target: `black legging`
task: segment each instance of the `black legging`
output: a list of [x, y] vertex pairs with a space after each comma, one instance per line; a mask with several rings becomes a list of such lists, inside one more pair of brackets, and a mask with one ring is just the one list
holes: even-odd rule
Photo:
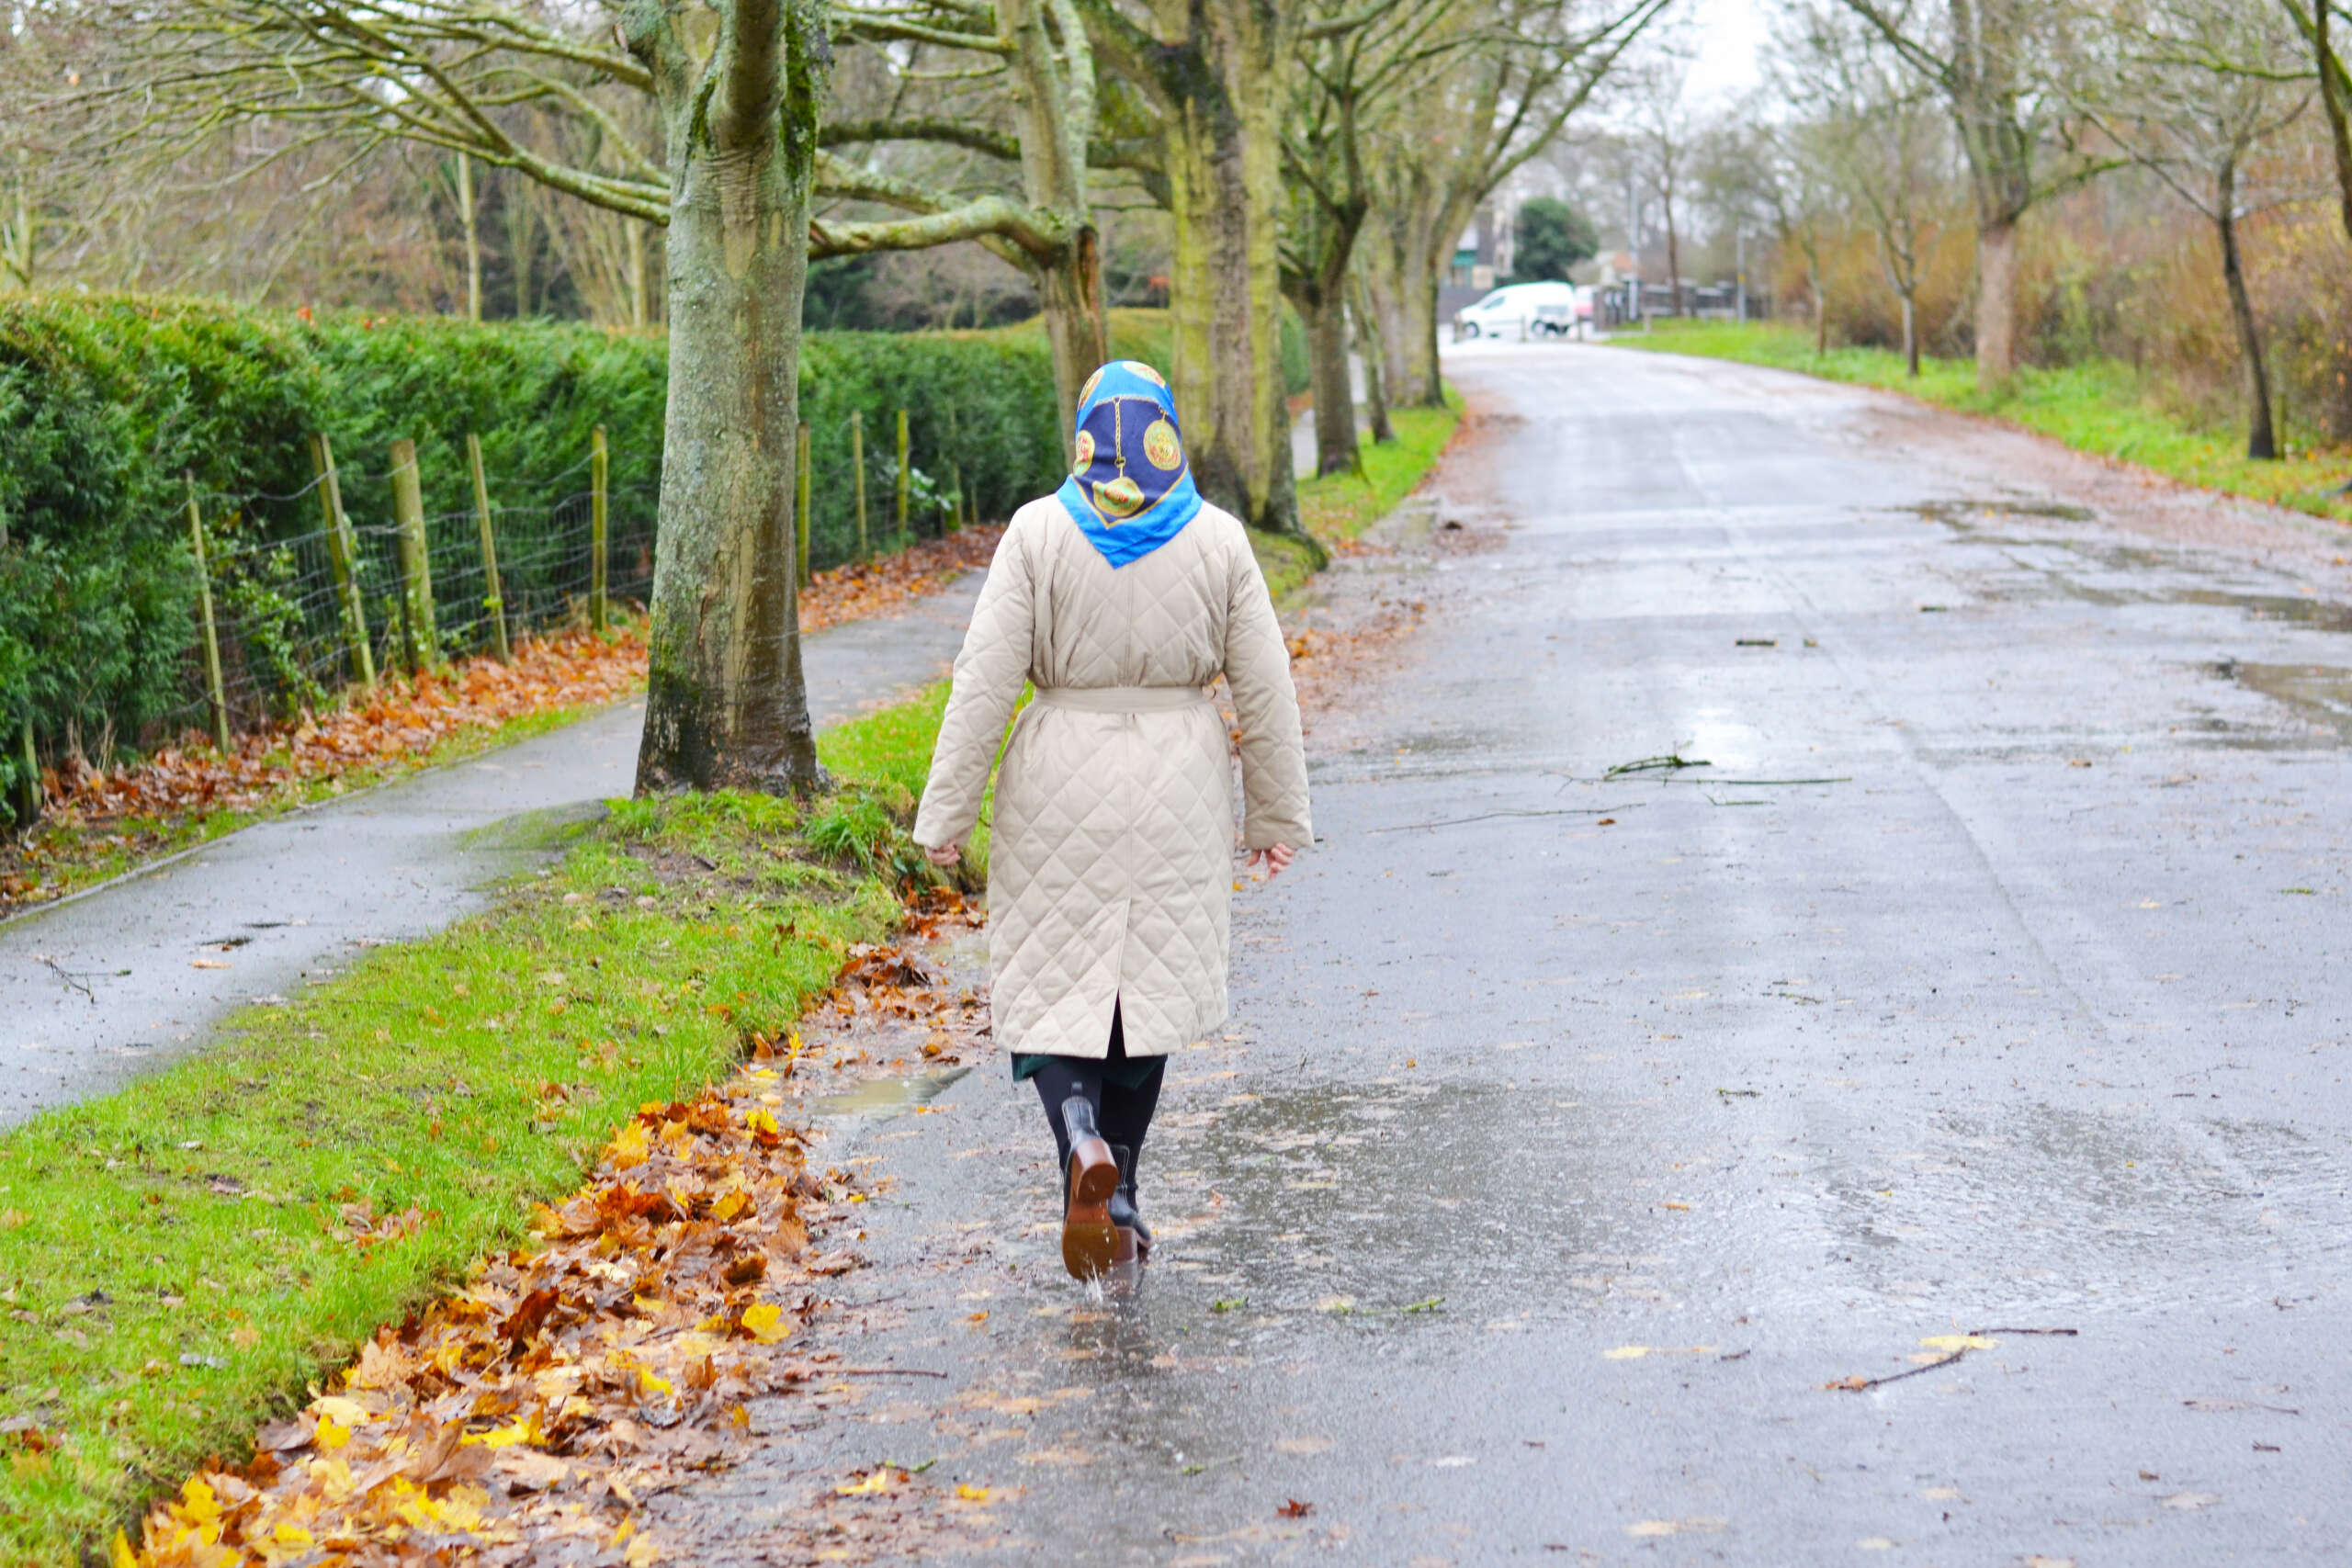
[[1130, 1149], [1136, 1159], [1157, 1105], [1164, 1074], [1165, 1057], [1152, 1058], [1147, 1077], [1136, 1088], [1124, 1088], [1104, 1078], [1105, 1063], [1126, 1063], [1121, 1014], [1115, 1003], [1106, 1059], [1053, 1056], [1033, 1076], [1057, 1145], [1057, 1168], [1066, 1181], [1071, 1146], [1062, 1113], [1064, 1102], [1073, 1095], [1081, 1095], [1095, 1106], [1098, 1128], [1106, 1143]]

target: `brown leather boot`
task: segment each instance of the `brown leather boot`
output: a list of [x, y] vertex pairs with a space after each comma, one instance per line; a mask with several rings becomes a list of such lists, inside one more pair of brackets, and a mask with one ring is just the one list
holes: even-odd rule
[[1120, 1185], [1120, 1167], [1108, 1144], [1100, 1136], [1093, 1105], [1081, 1096], [1072, 1096], [1064, 1103], [1063, 1115], [1071, 1150], [1068, 1171], [1062, 1250], [1066, 1267], [1074, 1279], [1089, 1279], [1107, 1273], [1120, 1258], [1120, 1229], [1112, 1220], [1109, 1204]]

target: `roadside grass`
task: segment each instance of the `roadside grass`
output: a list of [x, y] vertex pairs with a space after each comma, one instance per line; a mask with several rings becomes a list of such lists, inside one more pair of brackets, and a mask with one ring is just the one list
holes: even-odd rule
[[1449, 386], [1443, 408], [1402, 408], [1390, 411], [1397, 439], [1392, 443], [1363, 442], [1361, 472], [1327, 474], [1300, 483], [1301, 514], [1309, 531], [1328, 545], [1356, 537], [1392, 509], [1419, 484], [1433, 466], [1459, 424], [1463, 406], [1459, 395]]
[[531, 1202], [570, 1190], [619, 1123], [643, 1101], [679, 1099], [726, 1072], [752, 1033], [780, 1035], [835, 976], [846, 943], [883, 937], [899, 918], [893, 870], [918, 858], [899, 826], [928, 759], [944, 689], [831, 729], [820, 750], [840, 788], [811, 806], [741, 794], [616, 803], [604, 821], [573, 829], [559, 863], [514, 886], [493, 909], [420, 942], [382, 949], [286, 1007], [245, 1011], [214, 1048], [101, 1100], [40, 1116], [0, 1138], [0, 1562], [72, 1563], [210, 1455], [244, 1455], [257, 1423], [299, 1406], [303, 1389], [345, 1361], [379, 1325], [400, 1321], [458, 1280], [477, 1259], [521, 1241]]
[[2087, 453], [2136, 465], [2188, 484], [2285, 507], [2336, 522], [2352, 522], [2352, 499], [2334, 493], [2352, 470], [2352, 453], [2329, 448], [2306, 448], [2267, 463], [2245, 457], [2243, 431], [2199, 427], [2165, 409], [2147, 378], [2119, 362], [2104, 361], [2055, 368], [2024, 367], [2006, 391], [1991, 398], [1977, 390], [1973, 360], [1923, 358], [1920, 378], [1908, 378], [1901, 355], [1884, 349], [1845, 348], [1815, 355], [1809, 332], [1776, 323], [1690, 322], [1660, 324], [1649, 333], [1620, 333], [1608, 341], [1618, 346], [1762, 365], [1901, 392], [1946, 408], [2000, 419]]
[[[1459, 395], [1448, 388], [1446, 407], [1392, 410], [1391, 418], [1398, 439], [1392, 443], [1363, 442], [1361, 471], [1326, 475], [1300, 481], [1298, 488], [1301, 516], [1308, 531], [1329, 549], [1354, 539], [1410, 493], [1434, 466], [1459, 424], [1463, 407]], [[1277, 603], [1307, 581], [1315, 573], [1306, 548], [1296, 542], [1251, 531], [1251, 540], [1271, 592]]]

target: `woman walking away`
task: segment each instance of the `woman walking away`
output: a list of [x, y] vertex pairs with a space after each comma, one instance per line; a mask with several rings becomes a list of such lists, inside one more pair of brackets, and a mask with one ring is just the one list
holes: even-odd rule
[[1026, 681], [1036, 689], [1002, 750], [988, 869], [993, 1032], [1012, 1055], [1013, 1077], [1035, 1083], [1057, 1146], [1066, 1266], [1082, 1279], [1148, 1253], [1151, 1237], [1136, 1208], [1136, 1167], [1169, 1055], [1225, 1021], [1233, 827], [1228, 731], [1204, 687], [1222, 672], [1238, 718], [1250, 860], [1277, 875], [1311, 838], [1299, 716], [1284, 645], [1242, 524], [1197, 495], [1165, 381], [1147, 365], [1121, 360], [1098, 369], [1080, 396], [1072, 474], [1057, 493], [1022, 507], [999, 545], [959, 657], [914, 834], [937, 864], [955, 864], [977, 818], [991, 763]]

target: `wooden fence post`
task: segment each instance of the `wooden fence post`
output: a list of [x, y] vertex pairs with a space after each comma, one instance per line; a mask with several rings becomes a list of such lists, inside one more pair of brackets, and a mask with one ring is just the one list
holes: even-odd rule
[[896, 429], [897, 478], [896, 484], [896, 521], [899, 549], [906, 548], [909, 541], [910, 477], [909, 413], [905, 407], [897, 410]]
[[496, 554], [481, 448], [478, 434], [468, 433], [466, 441], [479, 527], [481, 555], [484, 577], [484, 611], [489, 619], [495, 655], [502, 663], [512, 663], [512, 658]]
[[198, 579], [202, 629], [204, 636], [209, 695], [216, 746], [225, 756], [232, 748], [222, 670], [199, 505], [192, 472], [184, 470], [187, 514]]
[[311, 436], [311, 455], [322, 502], [323, 525], [352, 676], [371, 692], [376, 684], [376, 673], [366, 623], [354, 535], [340, 501], [339, 483], [329, 438], [323, 433]]
[[865, 471], [865, 468], [862, 411], [853, 411], [850, 417], [854, 485], [857, 558], [862, 561], [868, 558], [868, 542]]
[[591, 631], [601, 637], [608, 630], [607, 604], [608, 453], [605, 428], [599, 423], [593, 431], [592, 461], [591, 574], [589, 615]]
[[402, 579], [406, 661], [413, 676], [438, 661], [437, 637], [417, 453], [413, 442], [403, 437], [390, 444], [391, 481]]
[[812, 484], [810, 470], [812, 449], [811, 426], [804, 420], [797, 426], [796, 458], [796, 552], [797, 586], [805, 589], [810, 585], [810, 524]]

